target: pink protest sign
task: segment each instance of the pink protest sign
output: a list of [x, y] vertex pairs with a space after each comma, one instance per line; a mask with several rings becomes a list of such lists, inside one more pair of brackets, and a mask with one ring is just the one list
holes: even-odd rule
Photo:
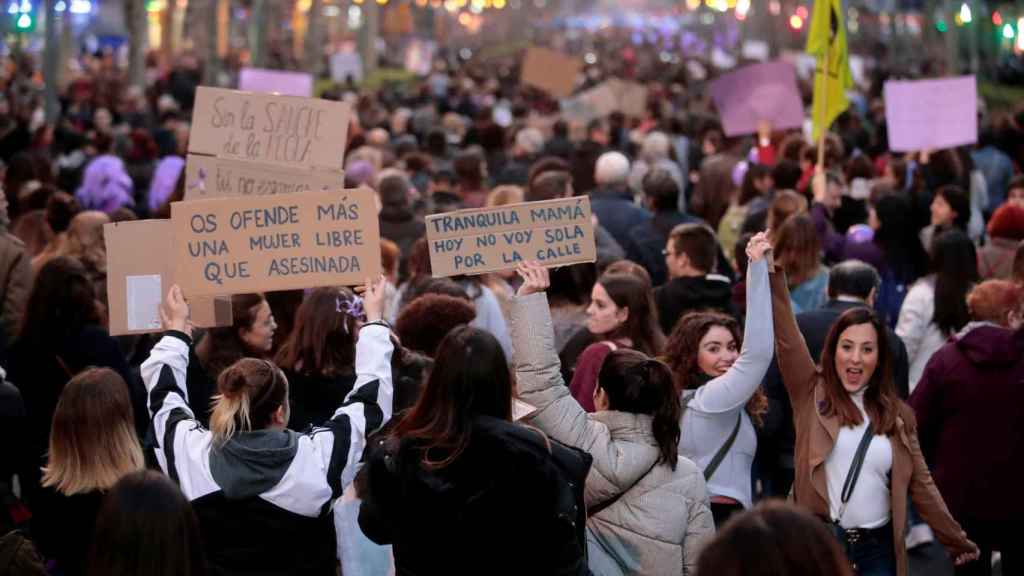
[[313, 96], [313, 78], [311, 74], [298, 72], [293, 72], [255, 68], [244, 68], [240, 71], [239, 80], [239, 90], [263, 93], [275, 93], [292, 96], [309, 97]]
[[889, 81], [885, 83], [884, 90], [889, 145], [890, 151], [901, 152], [950, 148], [976, 142], [978, 133], [977, 112], [977, 83], [974, 75], [960, 77], [910, 81]]
[[774, 130], [797, 128], [802, 126], [804, 119], [804, 109], [797, 85], [795, 71], [792, 65], [785, 62], [778, 61], [747, 66], [720, 77], [710, 84], [709, 90], [722, 119], [723, 128], [727, 136], [732, 136], [756, 133], [760, 122], [767, 121]]

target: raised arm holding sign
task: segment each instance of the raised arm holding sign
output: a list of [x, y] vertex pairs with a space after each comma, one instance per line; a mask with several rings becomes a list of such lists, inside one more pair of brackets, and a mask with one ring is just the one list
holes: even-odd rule
[[172, 220], [175, 232], [174, 252], [179, 282], [187, 297], [296, 289], [322, 286], [359, 284], [367, 277], [377, 277], [381, 272], [379, 225], [372, 190], [363, 188], [333, 192], [313, 192], [274, 196], [193, 201], [172, 204]]

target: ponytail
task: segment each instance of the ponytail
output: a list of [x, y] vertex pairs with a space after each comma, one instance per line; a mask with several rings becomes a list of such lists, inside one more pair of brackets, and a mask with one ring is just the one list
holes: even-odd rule
[[667, 365], [635, 350], [619, 349], [608, 355], [599, 373], [598, 386], [608, 395], [609, 409], [652, 416], [652, 433], [658, 445], [660, 462], [667, 463], [674, 471], [678, 460], [678, 445], [680, 438], [680, 405], [676, 391], [671, 370]]
[[274, 412], [283, 405], [287, 407], [287, 381], [278, 368], [268, 361], [249, 358], [243, 358], [225, 369], [218, 378], [218, 389], [220, 393], [214, 397], [213, 408], [210, 419], [210, 429], [213, 435], [215, 445], [224, 446], [237, 432], [246, 432], [267, 427], [271, 422]]
[[680, 423], [681, 415], [681, 408], [675, 388], [673, 376], [670, 368], [663, 362], [652, 359], [645, 362], [647, 377], [648, 387], [653, 388], [653, 392], [662, 398], [653, 414], [652, 432], [659, 447], [661, 461], [668, 463], [674, 471], [678, 460], [678, 446], [681, 435]]

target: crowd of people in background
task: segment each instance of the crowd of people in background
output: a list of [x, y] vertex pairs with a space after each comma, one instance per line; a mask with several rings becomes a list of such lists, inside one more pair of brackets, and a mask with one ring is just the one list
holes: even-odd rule
[[[879, 68], [823, 140], [825, 159], [802, 132], [763, 126], [757, 135], [728, 138], [693, 69], [622, 33], [584, 40], [597, 59], [584, 70], [581, 89], [618, 76], [647, 86], [646, 112], [578, 119], [559, 112], [557, 100], [517, 82], [515, 55], [470, 59], [443, 53], [430, 76], [370, 92], [348, 82], [321, 94], [353, 104], [343, 185], [371, 187], [379, 200], [383, 275], [355, 288], [333, 287], [232, 296], [233, 326], [203, 330], [191, 327], [188, 302], [174, 286], [162, 308], [164, 335], [109, 336], [104, 223], [169, 216], [169, 204], [183, 199], [189, 118], [199, 72], [193, 65], [153, 71], [147, 90], [127, 89], [109, 54], [84, 57], [84, 72], [61, 93], [59, 120], [47, 124], [31, 58], [5, 61], [0, 74], [0, 367], [0, 496], [0, 574], [108, 575], [459, 574], [908, 575], [915, 548], [941, 545], [958, 575], [1024, 574], [1016, 489], [1024, 475], [1024, 244], [1024, 111], [981, 110], [977, 145], [901, 154], [888, 151], [881, 85], [888, 72]], [[441, 211], [589, 195], [596, 240], [596, 261], [547, 270], [534, 263], [480, 276], [433, 278], [423, 217]]]

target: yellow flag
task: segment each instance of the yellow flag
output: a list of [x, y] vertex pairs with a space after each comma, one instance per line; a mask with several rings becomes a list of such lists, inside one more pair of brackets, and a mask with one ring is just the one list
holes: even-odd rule
[[821, 135], [843, 111], [850, 106], [845, 92], [853, 86], [852, 76], [849, 65], [846, 32], [842, 9], [842, 0], [815, 0], [806, 48], [806, 52], [817, 57], [813, 103], [813, 137], [816, 142]]

